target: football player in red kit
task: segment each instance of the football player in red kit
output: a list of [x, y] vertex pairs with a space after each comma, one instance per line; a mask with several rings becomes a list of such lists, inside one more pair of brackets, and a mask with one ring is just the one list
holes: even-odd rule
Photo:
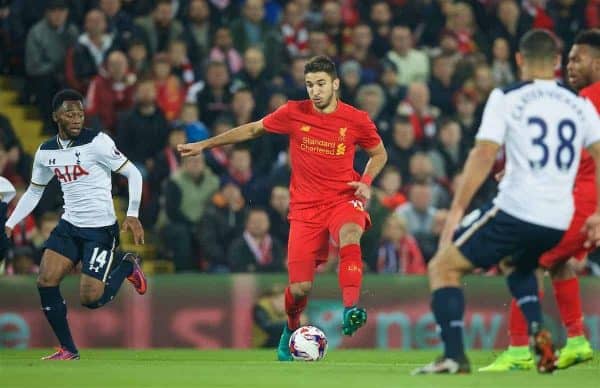
[[[212, 147], [241, 142], [259, 137], [266, 132], [288, 135], [290, 145], [291, 177], [290, 190], [291, 198], [289, 218], [290, 222], [290, 232], [288, 248], [288, 266], [289, 284], [285, 292], [285, 305], [288, 318], [288, 323], [282, 334], [278, 349], [278, 360], [292, 361], [288, 343], [292, 332], [300, 326], [300, 315], [306, 307], [308, 294], [311, 290], [316, 266], [327, 259], [330, 237], [340, 248], [339, 282], [345, 309], [342, 318], [342, 327], [344, 335], [353, 335], [355, 331], [366, 323], [367, 315], [365, 309], [358, 306], [362, 276], [362, 257], [359, 243], [364, 230], [370, 226], [370, 218], [363, 205], [371, 196], [370, 186], [374, 177], [381, 171], [387, 160], [387, 154], [374, 124], [366, 113], [340, 101], [336, 96], [340, 85], [334, 63], [328, 57], [318, 56], [308, 61], [305, 66], [305, 82], [309, 99], [300, 101], [290, 101], [261, 120], [234, 128], [218, 136], [199, 142], [177, 146], [183, 157], [194, 155]], [[362, 176], [353, 169], [355, 146], [360, 146], [370, 157]]]

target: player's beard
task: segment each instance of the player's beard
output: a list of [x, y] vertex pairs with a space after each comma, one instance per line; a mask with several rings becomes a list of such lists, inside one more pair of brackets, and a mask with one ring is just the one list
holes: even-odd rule
[[335, 98], [335, 94], [332, 87], [331, 93], [327, 99], [324, 99], [322, 98], [320, 103], [315, 103], [315, 106], [320, 110], [324, 110], [329, 107], [332, 103], [333, 99]]

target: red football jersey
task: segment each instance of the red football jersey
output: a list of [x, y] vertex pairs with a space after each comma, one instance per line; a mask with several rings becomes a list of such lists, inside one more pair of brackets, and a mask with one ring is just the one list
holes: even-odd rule
[[365, 149], [372, 149], [381, 143], [381, 139], [374, 124], [365, 112], [339, 101], [335, 111], [328, 114], [317, 111], [310, 100], [290, 101], [263, 119], [263, 126], [269, 132], [288, 135], [290, 146], [291, 186], [290, 219], [307, 219], [315, 211], [346, 201], [354, 199], [355, 189], [349, 186], [348, 182], [360, 180], [361, 176], [353, 167], [356, 144]]
[[[585, 150], [583, 150], [580, 164], [576, 179], [575, 184], [580, 181], [595, 182], [595, 164], [590, 154]], [[596, 108], [600, 115], [600, 82], [596, 82], [581, 90], [580, 95], [590, 100]]]

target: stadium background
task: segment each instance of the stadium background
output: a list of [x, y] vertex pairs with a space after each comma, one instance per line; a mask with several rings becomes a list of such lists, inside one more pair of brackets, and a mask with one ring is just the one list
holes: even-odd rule
[[[419, 0], [360, 1], [112, 0], [0, 0], [0, 171], [23, 193], [30, 179], [32, 156], [40, 143], [56, 132], [49, 113], [51, 95], [63, 87], [75, 88], [86, 96], [87, 125], [110, 132], [120, 149], [140, 168], [145, 178], [141, 218], [147, 232], [146, 245], [136, 249], [125, 235], [122, 249], [139, 251], [151, 279], [149, 296], [136, 299], [126, 286], [114, 304], [100, 311], [87, 312], [77, 307], [77, 276], [69, 278], [63, 288], [68, 302], [75, 339], [83, 346], [120, 347], [184, 346], [203, 347], [245, 347], [267, 343], [253, 323], [264, 323], [255, 312], [278, 298], [286, 276], [262, 274], [285, 271], [289, 171], [285, 139], [269, 135], [239, 147], [225, 147], [206, 153], [205, 158], [182, 163], [173, 148], [179, 142], [199, 140], [264, 116], [289, 99], [305, 98], [302, 69], [306, 58], [323, 53], [335, 59], [342, 82], [341, 99], [367, 111], [378, 127], [389, 154], [388, 168], [375, 183], [375, 197], [368, 205], [374, 221], [362, 244], [368, 272], [363, 298], [374, 314], [363, 337], [342, 342], [334, 334], [340, 306], [335, 277], [336, 250], [332, 247], [330, 265], [323, 267], [307, 317], [325, 328], [335, 347], [436, 347], [423, 272], [432, 254], [464, 160], [473, 142], [485, 100], [493, 87], [506, 85], [517, 78], [513, 56], [519, 37], [532, 27], [553, 29], [566, 53], [578, 30], [600, 26], [600, 1], [558, 0], [495, 1]], [[35, 212], [15, 228], [14, 245], [0, 275], [0, 347], [50, 346], [54, 341], [40, 314], [34, 282], [44, 240], [59, 218], [62, 203], [58, 183], [52, 182]], [[466, 286], [469, 303], [467, 330], [470, 345], [486, 348], [506, 346], [504, 313], [507, 296], [502, 279], [493, 271], [470, 278]], [[586, 326], [594, 347], [600, 348], [600, 306], [593, 294], [598, 295], [598, 260], [593, 256], [580, 266]], [[126, 182], [115, 176], [115, 205], [121, 220], [127, 203]], [[491, 175], [474, 202], [478, 205], [495, 195], [495, 183]], [[246, 242], [250, 238], [268, 242], [255, 254]], [[130, 321], [124, 312], [130, 308], [141, 309], [140, 320]], [[355, 167], [361, 172], [367, 156], [359, 151]], [[552, 297], [546, 297], [549, 315], [555, 315]], [[267, 319], [280, 320], [275, 310]], [[158, 309], [161, 319], [149, 315]]]

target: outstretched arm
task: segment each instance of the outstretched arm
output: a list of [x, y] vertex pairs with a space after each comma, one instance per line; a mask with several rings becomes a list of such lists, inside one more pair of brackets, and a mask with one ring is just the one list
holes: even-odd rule
[[129, 228], [133, 234], [135, 245], [144, 244], [144, 231], [138, 217], [139, 213], [139, 209], [141, 202], [142, 190], [143, 182], [141, 174], [132, 162], [127, 162], [116, 172], [128, 178], [129, 205], [128, 203], [127, 217], [122, 225], [122, 230], [126, 232]]
[[39, 186], [32, 183], [21, 197], [15, 209], [6, 223], [5, 228], [5, 232], [8, 237], [12, 236], [12, 231], [15, 225], [19, 223], [33, 211], [39, 202], [44, 192], [45, 186]]
[[233, 128], [226, 132], [211, 138], [199, 142], [177, 145], [177, 148], [183, 157], [196, 155], [201, 153], [203, 150], [224, 145], [238, 143], [256, 138], [262, 135], [265, 132], [262, 120], [260, 120]]
[[473, 197], [485, 180], [489, 173], [494, 163], [500, 145], [490, 141], [478, 141], [474, 148], [472, 149], [466, 162], [463, 173], [464, 178], [458, 186], [449, 212], [448, 217], [440, 238], [440, 248], [444, 247], [450, 244], [455, 230], [463, 216]]

